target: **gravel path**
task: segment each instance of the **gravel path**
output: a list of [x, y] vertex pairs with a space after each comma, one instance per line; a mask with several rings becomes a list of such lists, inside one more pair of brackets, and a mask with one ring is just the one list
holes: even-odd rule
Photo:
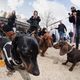
[[[80, 63], [77, 64], [72, 72], [71, 72], [67, 69], [69, 69], [71, 65], [69, 62], [67, 66], [63, 66], [62, 63], [63, 62], [66, 60], [66, 55], [61, 57], [60, 55], [59, 57], [59, 51], [52, 48], [51, 48], [47, 50], [47, 53], [45, 57], [41, 57], [39, 54], [38, 58], [38, 62], [40, 71], [40, 76], [34, 76], [30, 74], [28, 76], [28, 72], [27, 74], [28, 78], [30, 75], [31, 80], [80, 80]], [[1, 68], [0, 71], [0, 80], [24, 80], [22, 77], [20, 73], [17, 71], [11, 76], [7, 76], [6, 74], [7, 72], [6, 68]], [[25, 79], [25, 80], [29, 80], [30, 79]]]
[[40, 76], [37, 77], [30, 75], [32, 80], [80, 80], [80, 65], [78, 62], [77, 67], [76, 65], [74, 69], [71, 73], [68, 69], [70, 68], [71, 64], [69, 62], [67, 66], [62, 65], [62, 61], [63, 63], [66, 59], [66, 55], [61, 57], [59, 54], [59, 50], [56, 50], [52, 48], [48, 49], [47, 52], [49, 54], [46, 54], [46, 57], [40, 57], [39, 55], [38, 59], [40, 71]]

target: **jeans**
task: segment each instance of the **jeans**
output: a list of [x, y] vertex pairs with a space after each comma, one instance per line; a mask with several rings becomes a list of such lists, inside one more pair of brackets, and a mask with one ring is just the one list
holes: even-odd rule
[[79, 27], [77, 28], [76, 29], [76, 49], [80, 48], [79, 47], [79, 43], [80, 31], [80, 25], [76, 27]]
[[66, 40], [66, 34], [63, 32], [59, 32], [60, 40]]

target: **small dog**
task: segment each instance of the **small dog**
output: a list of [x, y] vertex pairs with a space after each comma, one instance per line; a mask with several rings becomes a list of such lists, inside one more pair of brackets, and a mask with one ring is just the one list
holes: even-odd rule
[[42, 52], [41, 51], [41, 56], [44, 57], [46, 52], [49, 47], [52, 47], [53, 43], [52, 44], [53, 40], [52, 42], [52, 36], [47, 32], [42, 36], [41, 37], [37, 36], [36, 38], [39, 44], [40, 49]]
[[76, 64], [76, 63], [80, 61], [80, 50], [76, 50], [78, 49], [74, 48], [73, 44], [72, 47], [68, 42], [64, 41], [60, 42], [59, 42], [53, 45], [54, 48], [56, 49], [60, 49], [60, 55], [64, 55], [67, 54], [67, 58], [66, 62], [65, 62], [61, 64], [65, 65], [69, 62], [73, 63], [72, 64], [72, 65], [69, 70], [70, 71], [72, 71]]

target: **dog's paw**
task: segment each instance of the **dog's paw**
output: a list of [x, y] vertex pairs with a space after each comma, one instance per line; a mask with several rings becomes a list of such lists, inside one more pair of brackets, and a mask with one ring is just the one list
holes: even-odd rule
[[62, 65], [66, 65], [66, 63], [62, 63]]
[[42, 54], [40, 54], [43, 58], [45, 55], [41, 53]]
[[42, 57], [46, 57], [45, 56], [41, 54]]
[[8, 76], [14, 75], [12, 74], [16, 71], [14, 70], [10, 71], [8, 71], [7, 73], [7, 77]]
[[72, 67], [71, 69], [70, 67], [69, 71], [73, 71]]

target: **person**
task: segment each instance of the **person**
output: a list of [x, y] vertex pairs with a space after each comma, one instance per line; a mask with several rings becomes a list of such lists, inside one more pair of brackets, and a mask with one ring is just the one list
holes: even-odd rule
[[41, 32], [42, 37], [46, 32], [48, 32], [47, 29], [48, 28], [43, 28]]
[[56, 36], [53, 32], [52, 36], [53, 42], [56, 42]]
[[79, 32], [80, 28], [80, 10], [76, 10], [76, 9], [73, 5], [71, 8], [71, 15], [69, 12], [69, 22], [72, 23], [73, 23], [74, 35], [75, 35], [74, 39], [76, 36], [76, 49], [80, 48], [79, 47], [79, 34], [80, 30]]
[[40, 17], [38, 15], [38, 11], [35, 10], [33, 13], [33, 17], [32, 15], [31, 18], [28, 20], [26, 21], [30, 23], [30, 27], [28, 31], [30, 33], [34, 31], [37, 33], [38, 30], [40, 26], [39, 25], [40, 20], [41, 21]]
[[41, 36], [42, 30], [40, 27], [38, 30], [38, 36]]
[[13, 30], [15, 26], [16, 28], [15, 20], [16, 22], [16, 15], [15, 11], [11, 11], [13, 12], [8, 16], [8, 22], [6, 26], [5, 25], [4, 30], [6, 32], [13, 31], [15, 30]]
[[60, 24], [57, 26], [59, 27], [54, 29], [58, 29], [59, 37], [60, 35], [60, 40], [66, 40], [65, 35], [66, 37], [65, 32], [66, 31], [67, 31], [66, 27], [60, 20]]
[[69, 33], [70, 41], [70, 43], [72, 43], [73, 33], [71, 30]]

